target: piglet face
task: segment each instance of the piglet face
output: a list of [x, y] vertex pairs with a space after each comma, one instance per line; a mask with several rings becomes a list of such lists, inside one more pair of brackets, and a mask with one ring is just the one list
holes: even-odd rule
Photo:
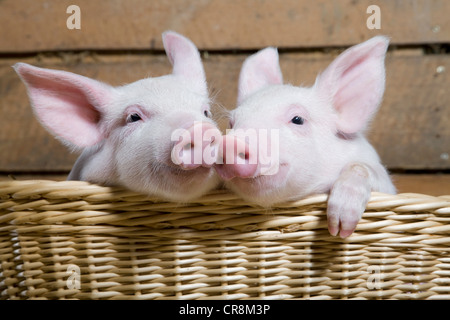
[[[124, 185], [131, 189], [147, 193], [160, 195], [169, 199], [184, 200], [202, 194], [214, 187], [218, 180], [212, 167], [217, 157], [218, 144], [221, 140], [221, 135], [210, 115], [208, 97], [186, 89], [187, 85], [183, 80], [170, 76], [153, 79], [149, 79], [127, 86], [120, 98], [122, 109], [121, 115], [114, 118], [121, 120], [112, 124], [110, 139], [105, 143], [111, 143], [114, 150], [115, 164], [118, 179]], [[147, 94], [143, 95], [138, 94], [144, 87]]]
[[[243, 197], [253, 202], [266, 205], [304, 196], [313, 192], [321, 186], [320, 176], [323, 171], [323, 163], [329, 157], [327, 145], [334, 139], [333, 130], [327, 124], [326, 120], [318, 107], [322, 102], [315, 97], [314, 90], [286, 85], [273, 85], [254, 94], [251, 99], [247, 99], [237, 108], [230, 113], [230, 122], [232, 129], [223, 139], [223, 163], [216, 166], [218, 173], [225, 179], [228, 186]], [[239, 156], [239, 143], [245, 142], [241, 150], [246, 149], [247, 159], [244, 163]], [[229, 155], [234, 146], [237, 156], [234, 160]], [[257, 136], [255, 140], [253, 133]]]

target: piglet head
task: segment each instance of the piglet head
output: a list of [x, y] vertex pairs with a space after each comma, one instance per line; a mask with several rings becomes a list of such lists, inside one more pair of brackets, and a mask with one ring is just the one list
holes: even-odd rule
[[221, 138], [220, 132], [211, 118], [210, 104], [204, 71], [198, 50], [190, 40], [174, 32], [168, 31], [163, 34], [163, 42], [169, 60], [174, 67], [171, 74], [155, 78], [146, 78], [121, 87], [113, 87], [95, 80], [68, 72], [39, 68], [22, 63], [13, 66], [26, 85], [33, 109], [40, 122], [55, 136], [73, 149], [83, 151], [68, 178], [110, 185], [121, 185], [137, 191], [166, 198], [172, 200], [182, 201], [197, 197], [212, 188], [218, 182], [214, 171], [211, 167], [216, 159]]
[[[379, 160], [373, 151], [361, 156], [362, 147], [368, 145], [362, 134], [378, 108], [384, 92], [385, 78], [384, 59], [388, 44], [388, 38], [379, 36], [348, 49], [338, 57], [318, 76], [314, 86], [307, 88], [283, 84], [277, 50], [273, 48], [266, 48], [251, 56], [244, 63], [239, 77], [238, 107], [230, 113], [230, 122], [231, 132], [224, 136], [221, 149], [222, 163], [216, 165], [217, 171], [222, 178], [227, 181], [227, 186], [248, 200], [264, 205], [299, 198], [317, 192], [328, 192], [346, 163], [363, 159], [369, 162]], [[252, 140], [251, 135], [244, 132], [255, 131], [258, 138]]]

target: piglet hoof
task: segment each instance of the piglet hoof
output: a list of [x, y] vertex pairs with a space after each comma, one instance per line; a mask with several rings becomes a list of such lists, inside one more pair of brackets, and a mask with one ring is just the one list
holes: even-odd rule
[[360, 165], [353, 165], [343, 172], [331, 190], [328, 202], [327, 216], [328, 218], [328, 228], [331, 235], [335, 236], [339, 235], [342, 239], [349, 236], [353, 233], [365, 210], [367, 204], [370, 197], [371, 191], [370, 185], [368, 179], [369, 174], [366, 168]]

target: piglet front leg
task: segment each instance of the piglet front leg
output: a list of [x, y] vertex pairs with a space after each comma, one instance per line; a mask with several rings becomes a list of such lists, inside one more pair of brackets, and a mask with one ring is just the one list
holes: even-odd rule
[[328, 201], [327, 218], [328, 216], [328, 227], [330, 234], [334, 236], [338, 235], [342, 238], [350, 236], [355, 229], [365, 210], [371, 194], [371, 170], [366, 165], [358, 163], [352, 163], [345, 167], [331, 189]]

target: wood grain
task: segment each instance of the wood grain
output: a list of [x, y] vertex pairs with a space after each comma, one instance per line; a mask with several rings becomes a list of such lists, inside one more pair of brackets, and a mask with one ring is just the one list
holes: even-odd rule
[[[360, 42], [378, 34], [384, 34], [392, 37], [392, 43], [406, 45], [415, 44], [450, 43], [450, 2], [446, 0], [405, 0], [401, 1], [383, 0], [374, 1], [370, 0], [316, 0], [245, 0], [198, 0], [194, 1], [178, 0], [117, 0], [113, 1], [67, 0], [50, 1], [40, 0], [2, 0], [0, 4], [0, 52], [7, 53], [65, 50], [101, 50], [162, 49], [161, 32], [170, 29], [190, 37], [198, 47], [204, 50], [254, 49], [269, 46], [288, 48], [298, 48], [346, 46]], [[367, 7], [376, 3], [381, 8], [381, 30], [371, 30], [367, 29]], [[70, 15], [66, 13], [67, 7], [75, 3], [81, 10], [81, 30], [69, 30], [65, 24]]]
[[[448, 89], [450, 85], [450, 56], [445, 55], [407, 56], [390, 55], [387, 59], [387, 87], [382, 107], [372, 123], [369, 139], [377, 149], [383, 161], [389, 168], [412, 169], [449, 169], [450, 139], [450, 97]], [[66, 171], [70, 169], [76, 157], [44, 130], [33, 116], [24, 87], [11, 67], [12, 62], [0, 65], [0, 155], [0, 172]], [[67, 70], [117, 85], [131, 82], [150, 75], [155, 76], [162, 75], [170, 72], [171, 68], [165, 56], [161, 55], [143, 55], [98, 56], [86, 58], [81, 62], [76, 59], [68, 59], [72, 62], [25, 60], [44, 67]], [[218, 105], [234, 109], [236, 97], [236, 85], [241, 65], [247, 55], [210, 55], [204, 59], [204, 63], [210, 89]], [[280, 63], [286, 81], [296, 85], [311, 85], [319, 71], [323, 70], [335, 56], [331, 54], [309, 54], [288, 53], [280, 55]], [[220, 114], [221, 108], [216, 108], [216, 114]], [[221, 121], [222, 130], [225, 124]]]

